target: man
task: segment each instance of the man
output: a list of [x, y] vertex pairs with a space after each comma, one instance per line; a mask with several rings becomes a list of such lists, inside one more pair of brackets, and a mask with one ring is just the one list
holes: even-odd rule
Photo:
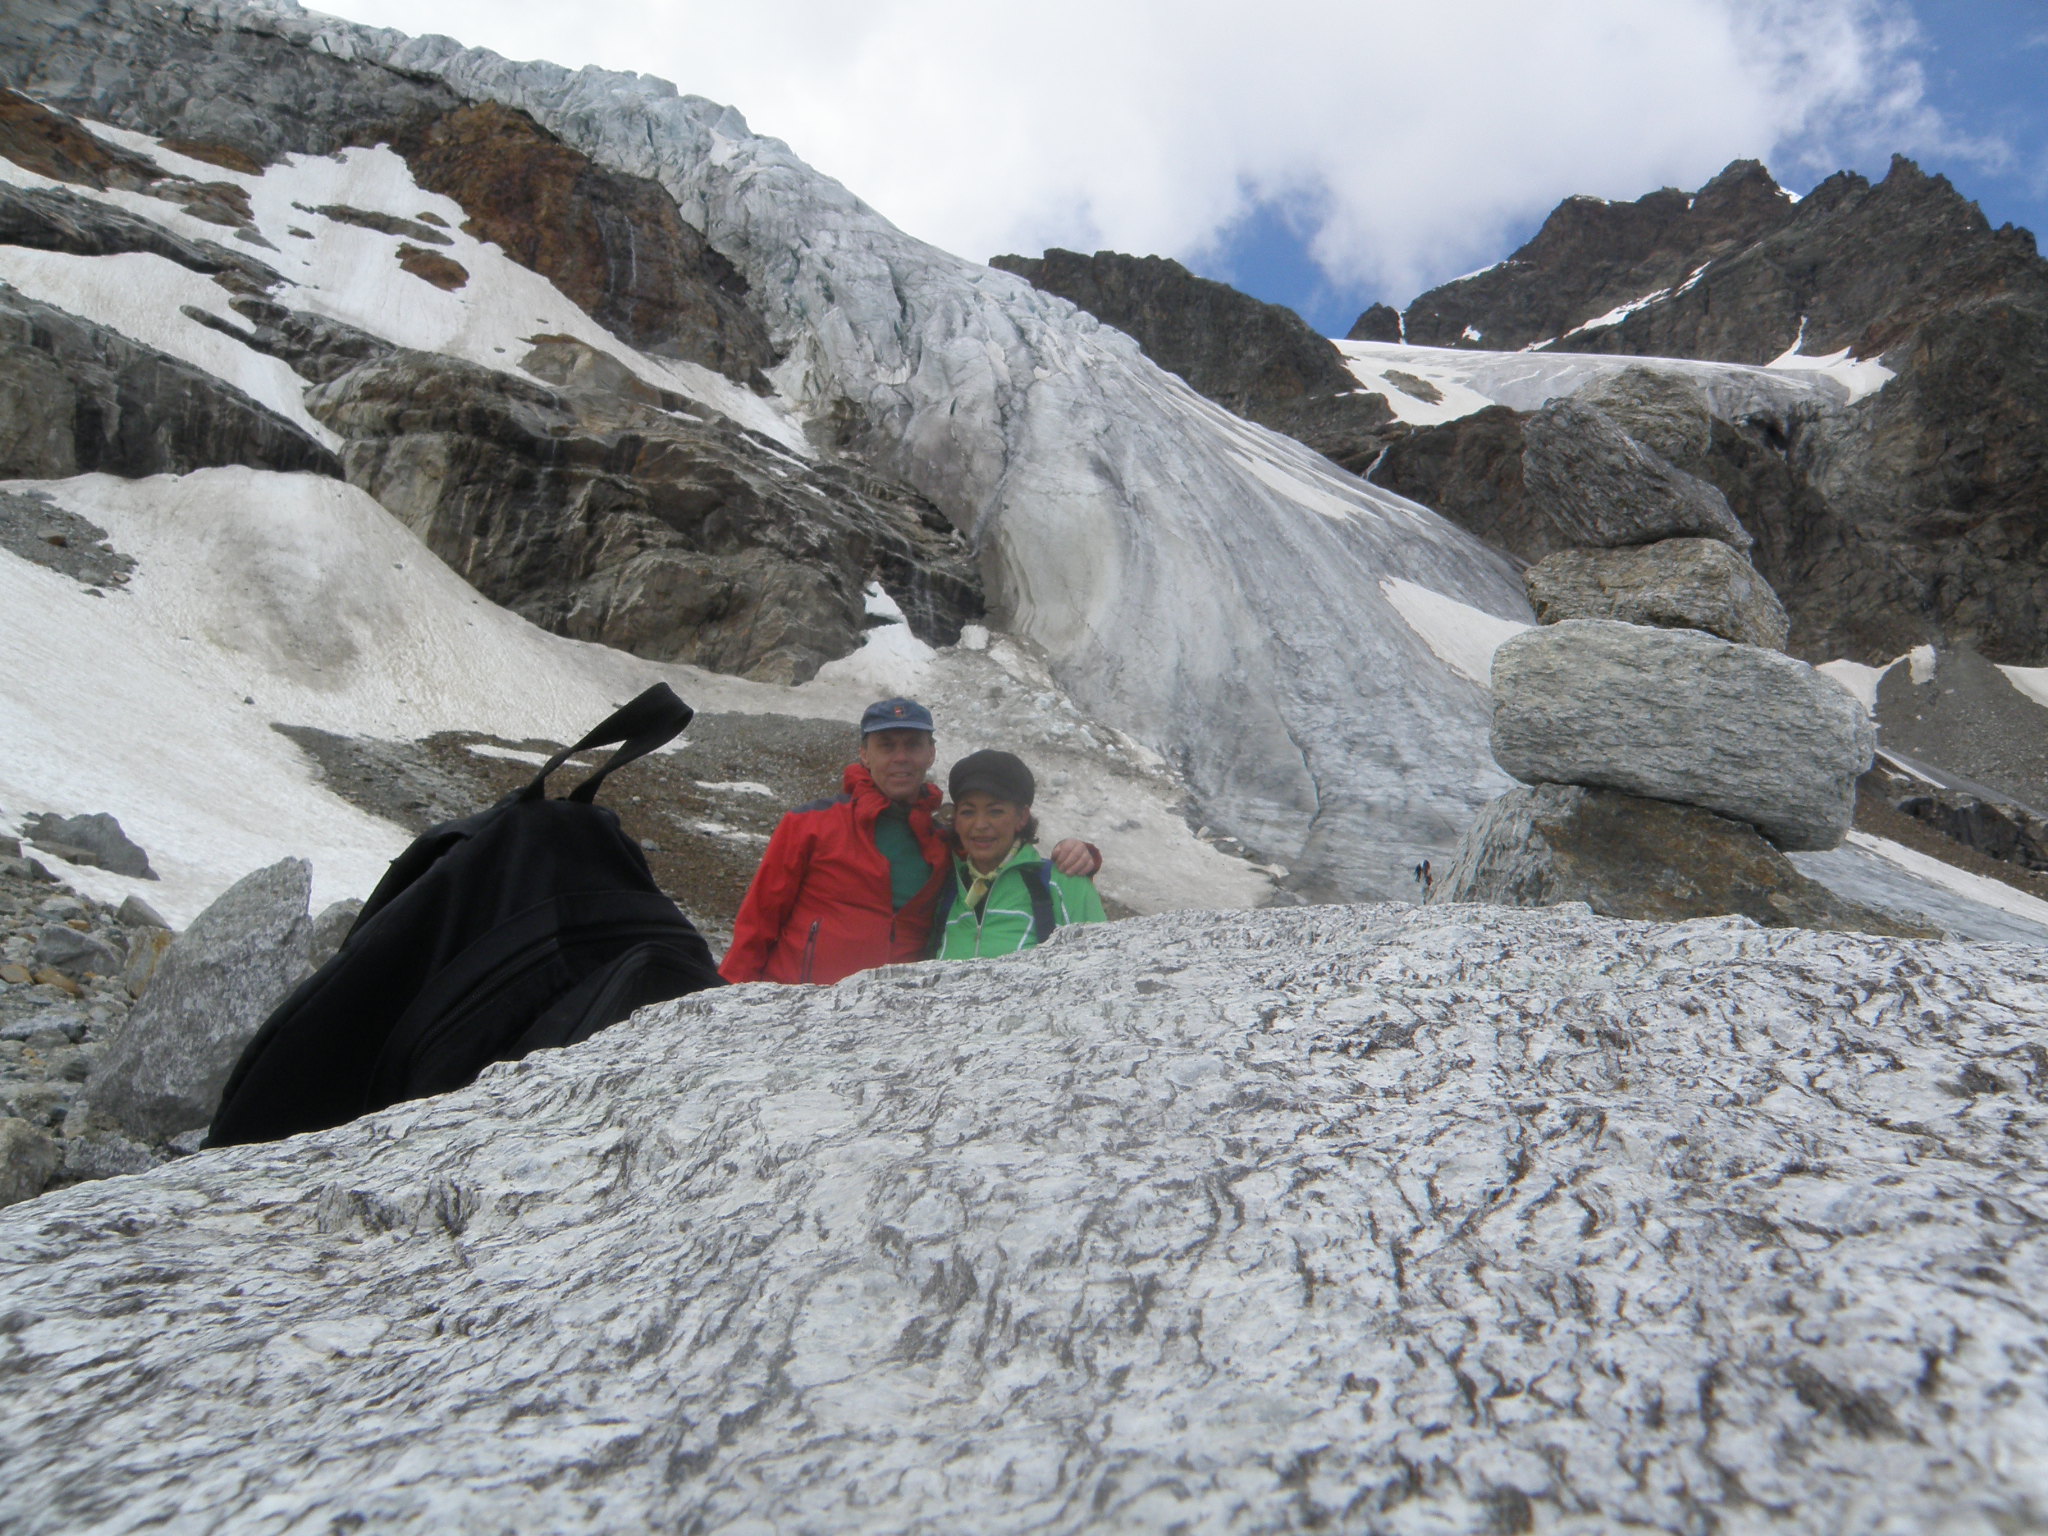
[[[864, 969], [923, 958], [940, 881], [950, 870], [950, 852], [933, 820], [943, 794], [928, 778], [936, 756], [933, 718], [923, 705], [898, 697], [873, 704], [863, 713], [858, 760], [845, 769], [842, 796], [801, 806], [784, 815], [771, 839], [735, 921], [734, 941], [719, 971], [728, 980], [828, 984]], [[1102, 865], [1094, 846], [1069, 838], [1053, 848], [1054, 866], [1073, 876], [1093, 875]]]

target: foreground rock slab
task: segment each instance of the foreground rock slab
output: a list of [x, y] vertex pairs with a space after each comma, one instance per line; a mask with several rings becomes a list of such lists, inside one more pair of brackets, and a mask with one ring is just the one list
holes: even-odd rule
[[1524, 574], [1539, 623], [1550, 624], [1573, 619], [1602, 619], [1653, 627], [1697, 629], [1738, 643], [1783, 650], [1789, 633], [1789, 618], [1774, 592], [1748, 561], [1719, 540], [1686, 538], [1618, 549], [1569, 549], [1548, 555]]
[[1388, 906], [1169, 916], [1072, 931], [1015, 960], [886, 970], [831, 989], [738, 988], [649, 1012], [583, 1046], [491, 1070], [471, 1089], [287, 1144], [199, 1154], [141, 1177], [65, 1191], [0, 1212], [1, 1524], [9, 1529], [1062, 1531], [2001, 1530], [2048, 1504], [2048, 1375], [2033, 1298], [2048, 1284], [2048, 1075], [2035, 1038], [2048, 997], [2048, 951], [1760, 929], [1740, 919], [1644, 926], [1556, 910]]
[[1688, 630], [1669, 630], [1602, 620], [1572, 620], [1518, 634], [1495, 652], [1491, 676], [1496, 705], [1490, 745], [1500, 766], [1523, 783], [1579, 784], [1698, 806], [1758, 827], [1784, 850], [1824, 850], [1838, 845], [1853, 821], [1855, 782], [1873, 761], [1874, 731], [1859, 702], [1824, 674], [1783, 654]]
[[1437, 902], [1484, 902], [1515, 906], [1548, 906], [1581, 901], [1603, 916], [1671, 922], [1707, 916], [1740, 915], [1767, 927], [1804, 927], [1917, 937], [1940, 937], [1938, 928], [1912, 924], [1839, 896], [1803, 874], [1753, 828], [1696, 807], [1577, 786], [1547, 784], [1513, 790], [1483, 809], [1430, 898]]

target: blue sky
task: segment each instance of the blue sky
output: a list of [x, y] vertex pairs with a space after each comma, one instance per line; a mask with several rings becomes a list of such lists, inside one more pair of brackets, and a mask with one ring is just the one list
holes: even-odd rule
[[[1909, 7], [1919, 35], [1905, 47], [1906, 58], [1919, 66], [1926, 103], [1939, 115], [1956, 147], [1945, 154], [1942, 145], [1864, 143], [1828, 163], [1879, 180], [1888, 168], [1892, 147], [1912, 155], [1928, 172], [1944, 174], [1965, 196], [1977, 201], [1992, 224], [2014, 223], [2048, 239], [2048, 0], [1918, 0]], [[1307, 233], [1282, 205], [1262, 201], [1211, 249], [1187, 253], [1185, 263], [1203, 275], [1227, 281], [1265, 300], [1293, 307], [1325, 334], [1342, 336], [1366, 305], [1380, 298], [1400, 306], [1413, 296], [1369, 282], [1333, 283], [1309, 255]], [[1542, 215], [1520, 217], [1509, 226], [1496, 254], [1503, 257], [1538, 229]], [[1803, 194], [1820, 178], [1771, 165], [1782, 181]], [[1460, 270], [1443, 269], [1437, 280], [1460, 276]]]
[[1734, 158], [1758, 158], [1799, 192], [1840, 167], [1881, 177], [1895, 149], [1946, 175], [1993, 218], [2048, 232], [2048, 0], [1164, 0], [1034, 0], [1028, 11], [988, 0], [588, 0], [311, 0], [356, 21], [451, 36], [517, 58], [646, 72], [733, 107], [916, 236], [971, 260], [1056, 246], [1167, 255], [1299, 312], [1338, 335], [1372, 299], [1404, 304], [1421, 290], [1503, 258], [1568, 194], [1632, 199], [1663, 185], [1696, 188]]

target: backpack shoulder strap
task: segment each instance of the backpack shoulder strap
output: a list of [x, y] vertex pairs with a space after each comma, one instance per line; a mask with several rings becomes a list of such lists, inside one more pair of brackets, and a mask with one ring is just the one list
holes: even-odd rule
[[952, 860], [948, 857], [939, 891], [931, 914], [928, 945], [930, 957], [936, 958], [943, 948], [946, 928], [957, 900], [958, 888], [958, 875]]
[[1057, 925], [1050, 885], [1050, 873], [1052, 866], [1050, 860], [1042, 860], [1036, 863], [1019, 866], [1031, 901], [1036, 943], [1044, 943]]
[[591, 804], [601, 784], [610, 773], [666, 744], [688, 726], [694, 713], [666, 683], [655, 684], [617, 710], [572, 746], [555, 755], [517, 796], [524, 801], [544, 798], [546, 778], [577, 752], [596, 746], [620, 744], [603, 765], [571, 791], [568, 799]]

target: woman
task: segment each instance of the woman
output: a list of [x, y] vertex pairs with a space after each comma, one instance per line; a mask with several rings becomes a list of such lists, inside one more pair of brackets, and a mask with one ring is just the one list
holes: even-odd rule
[[1105, 921], [1104, 908], [1091, 878], [1067, 876], [1041, 857], [1032, 843], [1039, 829], [1031, 810], [1036, 784], [1027, 766], [1010, 752], [980, 751], [958, 761], [948, 777], [953, 808], [951, 838], [956, 850], [950, 879], [941, 892], [933, 921], [934, 953], [943, 960], [1003, 955], [1037, 945], [1056, 925]]

